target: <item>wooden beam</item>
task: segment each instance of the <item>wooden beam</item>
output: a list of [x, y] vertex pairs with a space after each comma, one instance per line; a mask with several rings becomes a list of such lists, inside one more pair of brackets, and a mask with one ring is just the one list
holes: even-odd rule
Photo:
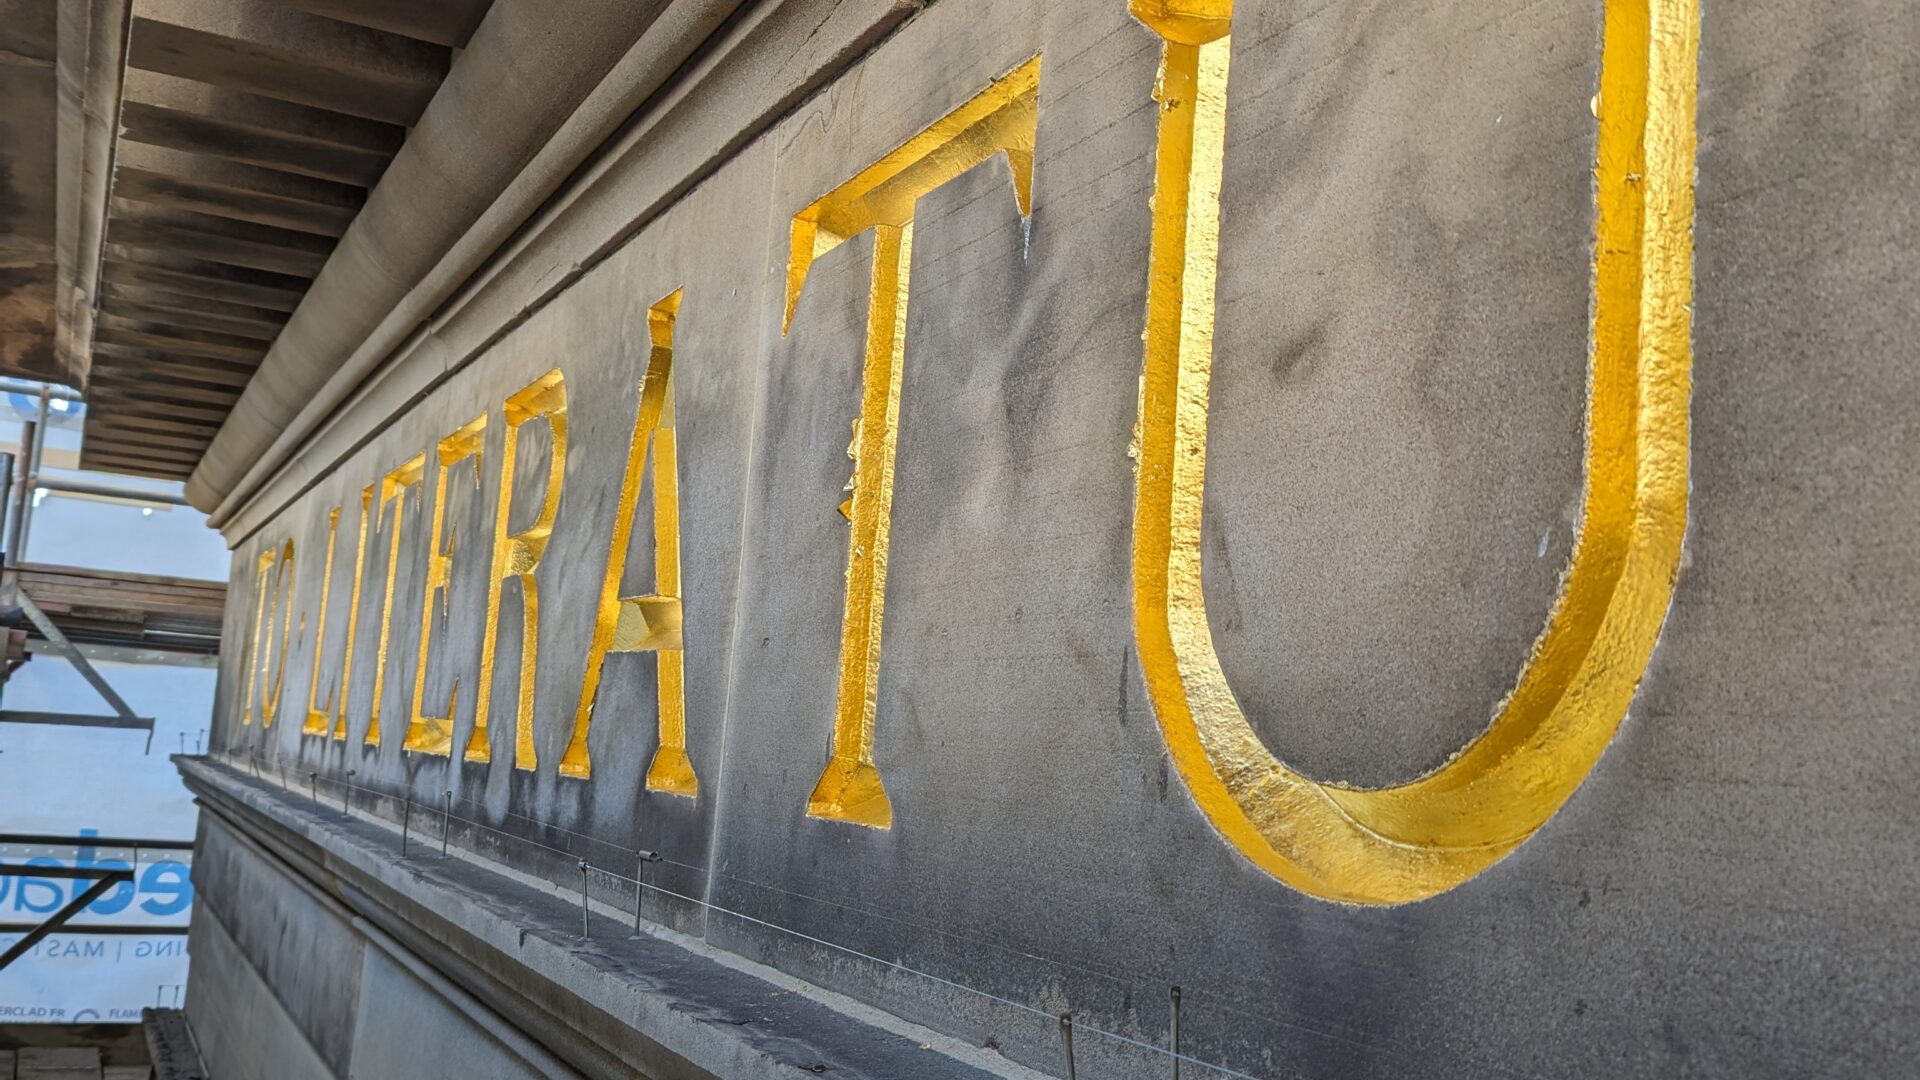
[[202, 455], [202, 451], [189, 448], [166, 447], [144, 442], [137, 445], [125, 443], [110, 443], [111, 452], [124, 457], [165, 463], [176, 466], [190, 468], [196, 464]]
[[108, 282], [154, 286], [192, 295], [232, 301], [291, 313], [298, 306], [310, 280], [144, 250], [136, 250], [107, 245], [103, 279]]
[[129, 35], [128, 66], [172, 75], [394, 124], [410, 125], [417, 120], [448, 70], [452, 54], [448, 48], [282, 7], [243, 0], [136, 0]]
[[172, 313], [190, 313], [203, 316], [216, 316], [235, 325], [248, 327], [248, 331], [232, 330], [236, 336], [261, 338], [268, 341], [277, 335], [288, 317], [286, 312], [137, 285], [109, 284], [102, 285], [102, 294], [111, 299], [118, 310], [131, 310], [135, 308]]
[[198, 454], [203, 452], [209, 440], [204, 437], [141, 432], [106, 424], [88, 430], [87, 437], [89, 443], [97, 442], [102, 446], [117, 446], [142, 449], [157, 447], [191, 451]]
[[250, 365], [187, 357], [108, 343], [95, 343], [94, 352], [96, 370], [104, 368], [136, 374], [150, 372], [163, 376], [172, 375], [222, 385], [242, 387], [251, 380], [256, 368]]
[[229, 410], [146, 399], [115, 388], [104, 388], [97, 394], [89, 394], [90, 405], [114, 406], [101, 411], [124, 417], [138, 417], [157, 422], [199, 422], [187, 430], [199, 430], [208, 424], [217, 427], [225, 421]]
[[98, 321], [97, 338], [105, 342], [155, 350], [170, 354], [202, 357], [255, 366], [268, 350], [266, 345], [254, 339], [183, 329], [164, 329], [136, 320], [126, 320], [103, 310]]
[[240, 395], [241, 388], [199, 383], [172, 378], [116, 372], [96, 372], [89, 389], [97, 388], [111, 395], [118, 393], [136, 397], [150, 397], [157, 401], [202, 403], [221, 407], [229, 410]]
[[114, 192], [116, 198], [208, 214], [338, 238], [356, 214], [353, 209], [322, 206], [280, 196], [223, 187], [137, 169], [120, 168], [116, 173]]
[[134, 322], [221, 333], [259, 341], [270, 347], [283, 322], [263, 324], [253, 319], [236, 318], [210, 311], [202, 311], [176, 305], [154, 306], [116, 294], [107, 297], [102, 309]]
[[[214, 262], [312, 279], [324, 264], [331, 244], [322, 252], [254, 240], [219, 235], [215, 232], [152, 221], [130, 220], [117, 213], [110, 218], [107, 235], [112, 244], [135, 248], [148, 248], [175, 254], [184, 254]], [[304, 234], [294, 234], [314, 240], [325, 239]]]
[[81, 457], [82, 467], [91, 470], [126, 475], [154, 478], [184, 480], [190, 476], [193, 470], [192, 466], [150, 461], [140, 457], [113, 453], [90, 452], [83, 450]]
[[213, 156], [252, 165], [368, 188], [378, 181], [392, 155], [387, 153], [334, 145], [246, 127], [182, 111], [127, 100], [122, 107], [123, 137], [128, 140]]
[[406, 3], [395, 3], [390, 0], [276, 0], [312, 13], [417, 39], [458, 48], [464, 47], [490, 6], [492, 0], [412, 0]]
[[99, 418], [104, 423], [110, 423], [117, 427], [138, 431], [150, 431], [183, 433], [210, 437], [218, 427], [218, 423], [188, 419], [172, 419], [162, 415], [154, 415], [128, 411], [123, 407], [118, 407], [110, 414], [103, 413]]

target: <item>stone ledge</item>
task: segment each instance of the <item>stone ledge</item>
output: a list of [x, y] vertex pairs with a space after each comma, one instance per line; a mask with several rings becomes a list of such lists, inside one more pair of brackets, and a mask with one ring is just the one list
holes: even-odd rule
[[205, 758], [175, 757], [185, 782], [218, 825], [236, 831], [300, 885], [342, 904], [374, 942], [386, 935], [461, 992], [497, 1013], [583, 1076], [746, 1077], [823, 1074], [846, 1078], [1036, 1077], [1041, 1075], [917, 1025], [657, 927], [630, 938], [629, 914], [593, 902], [590, 940], [581, 940], [579, 895], [456, 849], [444, 858], [424, 845], [402, 860], [399, 828], [381, 819], [319, 804]]

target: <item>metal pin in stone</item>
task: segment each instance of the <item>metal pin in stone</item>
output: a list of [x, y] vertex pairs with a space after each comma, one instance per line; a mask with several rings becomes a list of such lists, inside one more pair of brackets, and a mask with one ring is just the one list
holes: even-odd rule
[[317, 811], [317, 770], [310, 773], [310, 801], [313, 809]]
[[581, 874], [582, 932], [582, 939], [590, 938], [589, 920], [590, 914], [588, 895], [588, 876], [590, 867], [588, 860], [582, 859], [578, 864]]
[[1066, 1071], [1067, 1080], [1076, 1080], [1076, 1070], [1073, 1043], [1073, 1025], [1071, 1012], [1063, 1012], [1060, 1016], [1060, 1024], [1065, 1053]]
[[350, 799], [352, 788], [351, 778], [357, 774], [357, 770], [348, 770], [345, 775], [347, 779], [343, 781], [342, 794], [342, 808], [344, 813], [350, 809]]
[[442, 851], [443, 857], [448, 853], [448, 839], [450, 832], [450, 823], [452, 794], [451, 790], [446, 790], [444, 796]]
[[401, 858], [406, 858], [410, 827], [411, 805], [411, 795], [407, 794], [403, 807], [403, 827], [401, 847]]
[[640, 935], [644, 889], [644, 871], [648, 863], [660, 861], [662, 857], [659, 852], [642, 849], [637, 851], [636, 886], [636, 895], [633, 930], [636, 937]]
[[1179, 1080], [1181, 1059], [1180, 1020], [1182, 989], [1176, 984], [1171, 987], [1171, 1029], [1170, 1038], [1172, 1055], [1172, 1080]]

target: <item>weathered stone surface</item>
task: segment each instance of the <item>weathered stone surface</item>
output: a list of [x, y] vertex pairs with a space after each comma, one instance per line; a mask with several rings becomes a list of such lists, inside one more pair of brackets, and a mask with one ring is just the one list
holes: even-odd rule
[[1547, 5], [1500, 18], [1500, 33], [1444, 7], [1353, 5], [1317, 12], [1297, 4], [1246, 5], [1235, 22], [1208, 483], [1206, 566], [1215, 637], [1227, 675], [1269, 746], [1311, 775], [1376, 786], [1429, 772], [1484, 728], [1543, 626], [1578, 527], [1591, 272], [1593, 120], [1586, 103], [1599, 79], [1594, 8], [1580, 4]]
[[[1897, 1074], [1915, 1048], [1898, 1017], [1920, 998], [1913, 947], [1913, 681], [1920, 588], [1903, 530], [1920, 506], [1911, 466], [1916, 186], [1914, 15], [1868, 0], [1707, 18], [1701, 47], [1690, 522], [1679, 586], [1645, 681], [1609, 751], [1558, 814], [1509, 858], [1450, 892], [1398, 908], [1340, 906], [1287, 889], [1224, 843], [1173, 770], [1137, 661], [1129, 562], [1160, 45], [1119, 4], [941, 0], [605, 257], [602, 231], [560, 214], [494, 279], [530, 297], [575, 274], [542, 304], [475, 304], [357, 407], [406, 410], [371, 436], [315, 442], [311, 489], [238, 544], [235, 597], [250, 605], [261, 554], [298, 547], [291, 658], [274, 727], [239, 722], [259, 658], [230, 651], [217, 747], [368, 787], [383, 817], [456, 798], [455, 843], [565, 887], [579, 857], [626, 874], [637, 849], [658, 850], [650, 918], [1038, 1069], [1058, 1067], [1056, 1013], [1151, 1044], [1168, 1038], [1168, 986], [1183, 987], [1182, 1046], [1199, 1058], [1258, 1076], [1872, 1076]], [[1592, 165], [1600, 6], [1569, 0], [1513, 11], [1243, 0], [1233, 16], [1204, 560], [1211, 626], [1227, 678], [1267, 747], [1309, 775], [1379, 786], [1426, 773], [1484, 729], [1541, 631], [1579, 523], [1594, 220]], [[919, 198], [916, 208], [872, 756], [892, 802], [886, 830], [806, 816], [832, 751], [850, 531], [841, 515], [868, 331], [872, 231], [820, 254], [784, 326], [792, 216], [1037, 53], [1042, 56], [1030, 218], [998, 155]], [[452, 469], [443, 528], [454, 558], [422, 696], [436, 712], [458, 685], [454, 753], [472, 730], [508, 395], [555, 367], [568, 390], [566, 482], [540, 568], [533, 770], [512, 767], [524, 601], [517, 579], [501, 589], [489, 764], [402, 751], [419, 647], [434, 479], [406, 491], [380, 699], [373, 696], [393, 514], [370, 519], [344, 741], [303, 734], [329, 510], [341, 507], [316, 701], [333, 724], [363, 489], [475, 416], [488, 416], [482, 456]], [[688, 752], [701, 786], [694, 799], [643, 788], [656, 739], [657, 653], [610, 654], [591, 733], [592, 780], [561, 775], [649, 347], [647, 309], [684, 287], [673, 335]], [[520, 427], [509, 531], [535, 520], [555, 441], [539, 419]], [[1161, 1076], [1165, 1060], [1085, 1027], [1076, 1043], [1082, 1075]], [[622, 596], [653, 590], [651, 486], [642, 485]], [[607, 181], [581, 215], [658, 196], [638, 170]], [[229, 641], [253, 643], [256, 608], [230, 611]], [[362, 745], [376, 703], [381, 745]]]
[[[363, 975], [364, 998], [355, 1031], [354, 1067], [363, 1075], [464, 1077], [483, 1076], [507, 1078], [551, 1076], [503, 1054], [501, 1045], [471, 1019], [446, 1006], [434, 990], [378, 950], [369, 951]], [[432, 1053], [424, 1055], [421, 1035], [432, 1032]]]
[[[401, 857], [399, 829], [316, 804], [268, 779], [195, 761], [182, 770], [216, 823], [211, 829], [257, 886], [232, 920], [255, 934], [278, 923], [282, 904], [310, 914], [319, 898], [332, 930], [349, 926], [350, 940], [310, 956], [314, 978], [347, 984], [337, 1008], [356, 1008], [349, 1065], [332, 1075], [514, 1076], [652, 1078], [829, 1074], [866, 1080], [1008, 1077], [1029, 1080], [1038, 1075], [964, 1044], [654, 926], [630, 937], [627, 912], [596, 902], [589, 939], [582, 940], [578, 893], [461, 853], [442, 858], [436, 845], [416, 843]], [[263, 988], [238, 1018], [260, 1025], [253, 1039], [227, 1039], [233, 1017], [209, 1017], [220, 1036], [208, 1056], [215, 1075], [273, 1075], [271, 1052], [312, 1060], [312, 1027], [293, 1024], [258, 979], [257, 959], [233, 949], [218, 922], [203, 930], [217, 966], [215, 997], [196, 1008], [214, 1010], [235, 979]]]
[[[196, 1041], [205, 1060], [228, 1073], [244, 1076], [284, 1076], [301, 1080], [318, 1080], [339, 1075], [329, 1068], [277, 1001], [271, 984], [264, 981], [254, 965], [258, 959], [241, 951], [215, 917], [196, 913], [191, 939], [195, 965], [188, 989], [188, 1011]], [[331, 974], [322, 968], [304, 974]]]
[[[344, 1074], [350, 1058], [359, 989], [359, 969], [364, 946], [338, 911], [310, 889], [290, 888], [261, 849], [218, 818], [207, 816], [200, 823], [193, 874], [197, 892], [205, 891], [195, 910], [191, 947], [197, 954], [206, 942], [217, 957], [224, 950], [243, 957], [272, 1000], [260, 1004], [258, 1024], [289, 1027], [288, 1038], [300, 1041], [334, 1075]], [[251, 1041], [245, 1033], [252, 1023], [236, 1022], [236, 1038]], [[234, 1051], [222, 1045], [220, 1059]]]

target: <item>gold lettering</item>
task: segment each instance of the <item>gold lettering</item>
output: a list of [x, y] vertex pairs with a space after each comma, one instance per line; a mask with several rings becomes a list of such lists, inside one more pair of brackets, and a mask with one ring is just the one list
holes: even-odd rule
[[[519, 579], [522, 588], [523, 620], [515, 715], [515, 768], [531, 771], [538, 763], [532, 726], [538, 641], [538, 593], [535, 575], [552, 530], [563, 486], [567, 439], [567, 406], [563, 374], [553, 369], [505, 399], [506, 424], [493, 543], [492, 568], [476, 702], [475, 726], [464, 754], [468, 761], [490, 761], [489, 718], [503, 581], [510, 576]], [[534, 523], [521, 533], [509, 534], [519, 429], [540, 416], [548, 419], [552, 442], [549, 468], [541, 508]]]
[[[317, 693], [321, 679], [326, 627], [338, 521], [341, 513], [341, 507], [335, 507], [329, 512], [326, 547], [322, 572], [320, 600], [314, 643], [314, 650], [306, 715], [301, 733], [326, 736], [330, 719], [327, 709], [317, 706]], [[351, 642], [350, 638], [345, 647], [350, 651]]]
[[[262, 704], [262, 727], [271, 725], [277, 715], [283, 687], [294, 615], [295, 588], [297, 584], [294, 543], [288, 539], [282, 548], [275, 573], [275, 595], [274, 608], [281, 621], [281, 632], [278, 652], [274, 659], [273, 674], [266, 697]], [[271, 625], [267, 633], [271, 650]]]
[[[689, 797], [697, 796], [698, 780], [686, 751], [678, 506], [678, 484], [672, 375], [674, 325], [683, 293], [677, 290], [649, 309], [651, 356], [638, 390], [640, 398], [618, 501], [607, 566], [604, 573], [573, 734], [559, 767], [561, 774], [585, 779], [591, 775], [588, 735], [607, 653], [654, 651], [657, 657], [657, 749], [646, 776], [647, 789]], [[654, 593], [622, 598], [620, 591], [649, 442], [653, 452]]]
[[892, 807], [874, 760], [874, 729], [899, 402], [902, 381], [915, 205], [919, 197], [1002, 152], [1008, 159], [1017, 207], [1024, 218], [1030, 213], [1040, 59], [1037, 55], [797, 214], [793, 220], [783, 332], [789, 328], [812, 261], [871, 227], [875, 236], [861, 406], [849, 452], [854, 462], [851, 498], [840, 507], [851, 523], [837, 703], [831, 757], [809, 801], [807, 814], [879, 828], [891, 827]]
[[1439, 769], [1409, 783], [1366, 791], [1315, 781], [1288, 768], [1265, 747], [1237, 703], [1214, 650], [1201, 585], [1201, 535], [1229, 44], [1226, 0], [1134, 0], [1133, 13], [1165, 39], [1157, 98], [1161, 107], [1140, 415], [1133, 572], [1136, 636], [1150, 697], [1172, 758], [1200, 808], [1230, 844], [1275, 878], [1311, 895], [1353, 903], [1400, 903], [1429, 897], [1458, 885], [1522, 844], [1577, 789], [1614, 734], [1647, 663], [1671, 596], [1686, 520], [1694, 122], [1698, 21], [1697, 0], [1610, 0], [1605, 6], [1596, 182], [1598, 208], [1583, 523], [1554, 609], [1517, 682], [1485, 732]]
[[275, 560], [275, 552], [271, 548], [256, 559], [256, 609], [247, 660], [248, 682], [243, 704], [242, 725], [252, 725], [254, 717], [253, 712], [262, 671], [268, 662], [268, 658], [263, 652], [263, 630], [265, 631], [264, 646], [269, 649], [271, 644], [270, 621], [267, 616], [267, 603], [270, 590], [269, 579]]
[[354, 652], [357, 645], [358, 619], [361, 601], [365, 555], [369, 541], [368, 526], [371, 505], [377, 485], [370, 485], [363, 489], [360, 499], [361, 508], [352, 584], [350, 591], [347, 633], [343, 648], [343, 662], [339, 688], [339, 698], [336, 708], [336, 722], [332, 737], [335, 741], [344, 741], [348, 738], [347, 716]]
[[454, 681], [443, 718], [426, 714], [424, 698], [434, 622], [434, 599], [437, 592], [442, 597], [441, 614], [446, 612], [454, 540], [443, 553], [441, 544], [449, 469], [467, 458], [474, 458], [476, 481], [487, 416], [483, 414], [441, 440], [436, 448], [437, 464], [433, 510], [429, 538], [427, 571], [424, 582], [418, 656], [412, 700], [412, 713], [403, 749], [448, 757], [450, 753], [459, 688], [458, 680]]
[[410, 488], [420, 485], [424, 479], [425, 457], [424, 452], [409, 459], [381, 480], [378, 516], [385, 519], [387, 504], [393, 505], [384, 597], [376, 650], [373, 689], [365, 744], [380, 745], [380, 719], [396, 584], [403, 529], [406, 491]]
[[[254, 706], [258, 697], [263, 728], [271, 725], [277, 713], [286, 667], [286, 654], [292, 638], [295, 573], [293, 542], [289, 540], [277, 551], [270, 549], [259, 556], [256, 566], [256, 614], [250, 655], [248, 687], [242, 718], [243, 727], [252, 723]], [[281, 624], [279, 646], [275, 651], [273, 626], [276, 620]], [[270, 670], [274, 674], [263, 682], [262, 678]]]

